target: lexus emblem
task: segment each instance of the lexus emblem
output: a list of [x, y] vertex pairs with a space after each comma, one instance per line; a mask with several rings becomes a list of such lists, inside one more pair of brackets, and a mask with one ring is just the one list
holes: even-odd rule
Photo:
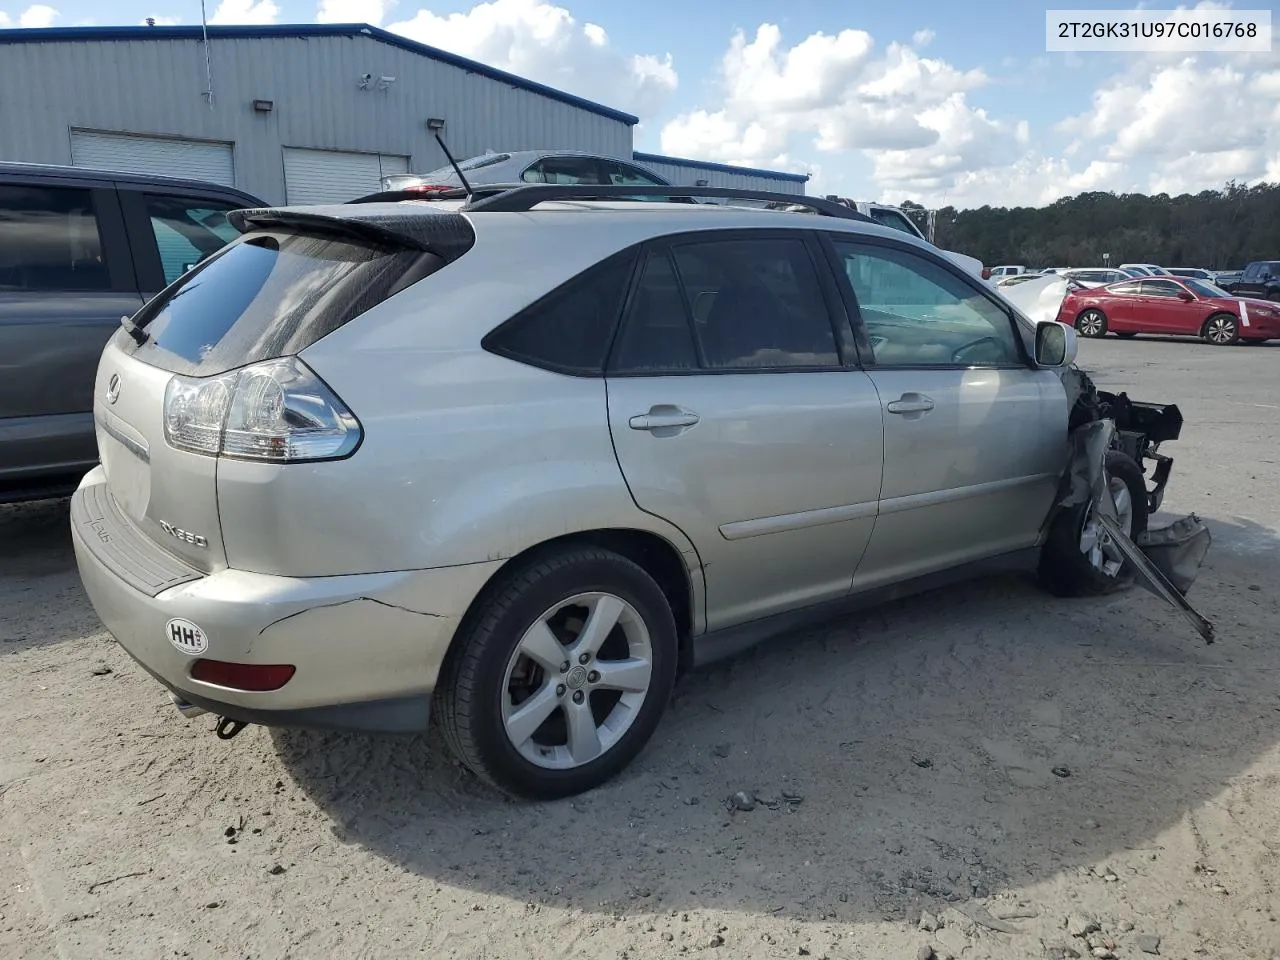
[[120, 394], [120, 379], [118, 374], [112, 374], [107, 386], [105, 397], [109, 404], [115, 404]]

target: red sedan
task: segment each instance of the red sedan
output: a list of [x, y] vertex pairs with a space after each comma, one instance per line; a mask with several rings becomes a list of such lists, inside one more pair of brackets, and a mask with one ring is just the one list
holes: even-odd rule
[[1132, 337], [1140, 333], [1197, 336], [1214, 345], [1229, 345], [1241, 342], [1253, 344], [1280, 337], [1280, 305], [1263, 300], [1236, 297], [1205, 281], [1189, 278], [1161, 276], [1137, 278], [1070, 292], [1063, 300], [1057, 319], [1062, 323], [1075, 327], [1082, 337], [1101, 338], [1111, 331], [1122, 337]]

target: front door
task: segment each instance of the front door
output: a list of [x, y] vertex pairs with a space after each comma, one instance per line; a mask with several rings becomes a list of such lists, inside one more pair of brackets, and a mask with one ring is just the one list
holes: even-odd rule
[[1203, 307], [1193, 299], [1183, 300], [1179, 295], [1188, 292], [1179, 284], [1173, 280], [1152, 279], [1141, 281], [1140, 297], [1143, 328], [1155, 332], [1171, 334], [1198, 335], [1204, 312]]
[[708, 628], [715, 629], [848, 594], [857, 563], [871, 534], [881, 481], [882, 449], [881, 407], [873, 384], [843, 353], [840, 325], [848, 323], [829, 275], [820, 280], [821, 250], [800, 231], [732, 233], [716, 232], [653, 247], [645, 253], [640, 276], [611, 357], [607, 384], [609, 420], [618, 460], [636, 504], [680, 527], [698, 549], [705, 574]]
[[883, 409], [885, 466], [876, 525], [854, 581], [854, 590], [867, 589], [1035, 546], [1067, 459], [1067, 401], [1058, 372], [1032, 367], [1010, 312], [951, 267], [914, 250], [885, 242], [851, 241], [832, 234], [833, 252], [846, 277], [868, 350], [863, 362], [876, 388]]
[[0, 182], [0, 478], [85, 468], [97, 458], [92, 416], [95, 369], [103, 348], [123, 316], [135, 313], [141, 305], [115, 190], [77, 179], [6, 179]]

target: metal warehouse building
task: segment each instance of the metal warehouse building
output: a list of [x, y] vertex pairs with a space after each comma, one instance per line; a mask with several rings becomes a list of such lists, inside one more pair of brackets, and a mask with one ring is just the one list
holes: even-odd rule
[[[241, 188], [271, 203], [341, 202], [377, 189], [381, 175], [426, 171], [447, 163], [428, 124], [438, 127], [458, 160], [492, 150], [571, 149], [624, 158], [630, 156], [636, 117], [364, 24], [250, 27], [126, 27], [0, 30], [0, 160], [83, 166], [190, 177]], [[636, 160], [676, 183], [802, 192], [805, 177], [638, 153]]]

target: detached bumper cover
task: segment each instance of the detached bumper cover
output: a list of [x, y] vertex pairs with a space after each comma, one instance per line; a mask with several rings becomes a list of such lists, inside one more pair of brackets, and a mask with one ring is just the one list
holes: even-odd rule
[[[147, 538], [116, 508], [99, 467], [85, 478], [72, 500], [73, 541], [81, 578], [96, 612], [116, 639], [149, 673], [184, 700], [220, 715], [255, 723], [396, 730], [425, 728], [429, 700], [445, 655], [467, 606], [503, 561], [424, 570], [333, 577], [289, 578], [228, 569], [206, 574], [184, 565]], [[175, 618], [197, 625], [208, 641], [202, 656], [231, 662], [296, 665], [296, 673], [283, 688], [268, 692], [239, 691], [197, 681], [189, 673], [198, 658], [170, 644], [167, 625]]]

